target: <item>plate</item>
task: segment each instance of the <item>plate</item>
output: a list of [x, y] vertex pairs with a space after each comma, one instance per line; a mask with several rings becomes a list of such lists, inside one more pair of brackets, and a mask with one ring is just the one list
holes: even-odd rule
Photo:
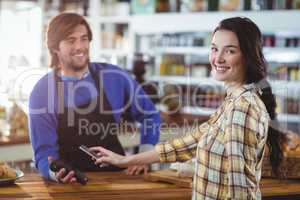
[[20, 170], [15, 169], [16, 175], [18, 175], [14, 178], [12, 178], [0, 179], [0, 186], [9, 185], [14, 184], [16, 180], [24, 176], [24, 173]]

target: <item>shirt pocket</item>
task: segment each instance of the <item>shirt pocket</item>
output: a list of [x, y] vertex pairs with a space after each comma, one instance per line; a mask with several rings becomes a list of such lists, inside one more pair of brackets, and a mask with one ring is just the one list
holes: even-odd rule
[[214, 138], [212, 138], [212, 142], [210, 146], [208, 146], [208, 150], [212, 153], [219, 156], [223, 156], [224, 154], [225, 149], [224, 142], [224, 136], [223, 138], [224, 134], [219, 130], [219, 127], [217, 131], [220, 132], [216, 134]]
[[217, 170], [221, 169], [222, 159], [225, 155], [225, 147], [223, 142], [224, 136], [223, 132], [219, 132], [219, 128], [215, 127], [211, 127], [209, 134], [208, 134], [199, 141], [198, 146], [197, 159], [202, 163], [209, 167], [212, 167]]

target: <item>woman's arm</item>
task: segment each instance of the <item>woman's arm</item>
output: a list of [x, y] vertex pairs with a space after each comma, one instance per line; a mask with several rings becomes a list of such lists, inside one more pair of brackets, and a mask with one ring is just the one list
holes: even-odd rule
[[96, 152], [99, 157], [95, 162], [95, 164], [99, 165], [107, 163], [113, 165], [120, 167], [126, 167], [136, 165], [141, 165], [154, 163], [159, 162], [168, 162], [185, 161], [191, 159], [195, 157], [197, 145], [199, 140], [203, 134], [209, 127], [208, 123], [203, 123], [198, 129], [191, 132], [182, 137], [176, 138], [172, 140], [168, 141], [164, 143], [157, 144], [153, 150], [133, 155], [128, 156], [124, 156], [117, 154], [102, 147], [98, 146], [90, 148], [90, 150]]
[[113, 152], [102, 147], [97, 146], [99, 147], [92, 147], [89, 149], [95, 152], [96, 152], [99, 157], [96, 161], [95, 159], [95, 164], [100, 165], [105, 164], [109, 164], [114, 165], [120, 167], [128, 167], [134, 165], [141, 165], [155, 163], [159, 162], [159, 157], [158, 153], [154, 150], [149, 151], [133, 155], [125, 156], [120, 155]]

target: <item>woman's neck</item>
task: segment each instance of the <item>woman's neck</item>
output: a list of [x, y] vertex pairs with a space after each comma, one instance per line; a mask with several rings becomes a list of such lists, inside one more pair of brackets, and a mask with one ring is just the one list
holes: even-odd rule
[[242, 87], [243, 85], [243, 83], [239, 83], [236, 82], [232, 83], [225, 83], [225, 85], [228, 89], [233, 90], [235, 90]]

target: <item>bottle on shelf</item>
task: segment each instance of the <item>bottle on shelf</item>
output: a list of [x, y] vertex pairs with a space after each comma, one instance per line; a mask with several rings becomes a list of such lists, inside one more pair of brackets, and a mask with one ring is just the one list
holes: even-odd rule
[[244, 0], [244, 5], [243, 6], [244, 10], [251, 10], [251, 0]]
[[142, 54], [135, 54], [133, 62], [132, 73], [134, 75], [135, 79], [138, 83], [142, 85], [142, 87], [146, 94], [148, 94], [153, 103], [157, 103], [159, 101], [158, 94], [158, 87], [157, 83], [151, 82], [146, 82], [145, 78], [146, 72], [147, 68], [149, 68], [148, 64], [150, 63], [150, 59]]
[[124, 50], [128, 49], [128, 24], [116, 23], [118, 24], [110, 23], [104, 23], [106, 24], [101, 24], [101, 35], [100, 33], [101, 39], [101, 44], [102, 44], [101, 48], [108, 49], [113, 49]]
[[205, 89], [201, 87], [197, 87], [196, 89], [198, 90], [193, 94], [196, 95], [194, 98], [191, 98], [196, 101], [194, 102], [192, 102], [192, 106], [203, 107], [207, 106], [205, 105], [206, 99], [205, 101], [206, 97], [206, 91]]
[[101, 1], [99, 11], [100, 16], [113, 16], [117, 15], [116, 10], [117, 10], [116, 6], [117, 8], [117, 2], [118, 4], [117, 0], [98, 0]]
[[170, 12], [170, 4], [169, 0], [156, 0], [156, 11], [157, 13], [166, 12]]
[[131, 2], [131, 6], [133, 14], [154, 14], [156, 9], [156, 0], [132, 0]]
[[282, 32], [270, 33], [263, 33], [263, 45], [266, 47], [299, 47], [300, 45], [300, 39], [299, 32], [295, 31], [280, 31]]
[[184, 13], [191, 12], [195, 12], [206, 11], [207, 9], [207, 1], [205, 0], [182, 0], [180, 6], [180, 12]]
[[166, 84], [163, 89], [164, 93], [163, 97], [161, 99], [161, 103], [167, 106], [168, 110], [171, 113], [169, 114], [174, 114], [179, 113], [182, 107], [182, 94], [180, 90], [180, 86], [178, 85]]
[[217, 10], [224, 11], [233, 11], [242, 10], [243, 8], [243, 1], [241, 0], [220, 0], [219, 3], [219, 9]]
[[162, 55], [162, 59], [160, 65], [160, 75], [185, 75], [186, 73], [186, 69], [183, 55], [174, 55], [169, 54], [165, 55]]
[[277, 113], [292, 114], [296, 114], [296, 115], [300, 114], [300, 105], [299, 96], [297, 96], [299, 93], [299, 91], [295, 90], [288, 90], [285, 95], [280, 95], [276, 96], [276, 101], [277, 105], [276, 110]]
[[193, 88], [193, 89], [189, 95], [191, 96], [190, 101], [191, 99], [190, 105], [193, 106], [201, 108], [212, 108], [216, 109], [219, 105], [220, 106], [224, 99], [225, 95], [224, 96], [224, 91], [223, 89], [216, 86], [212, 87], [210, 86], [198, 85], [198, 86]]
[[208, 1], [207, 10], [210, 11], [217, 11], [219, 6], [219, 0], [208, 0], [207, 3]]
[[292, 8], [295, 9], [300, 9], [300, 0], [293, 0]]
[[156, 11], [157, 13], [166, 12], [179, 12], [180, 10], [180, 1], [178, 0], [156, 0]]
[[263, 37], [263, 46], [266, 47], [274, 47], [276, 45], [275, 42], [275, 35], [273, 34], [264, 34]]

